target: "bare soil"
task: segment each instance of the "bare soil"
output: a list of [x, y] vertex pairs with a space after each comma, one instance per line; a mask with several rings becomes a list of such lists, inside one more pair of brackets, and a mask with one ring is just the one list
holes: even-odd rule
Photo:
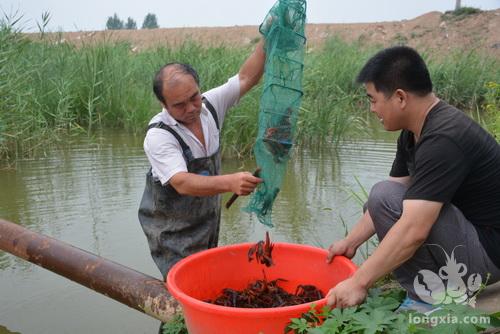
[[[410, 20], [395, 21], [389, 22], [343, 24], [307, 24], [306, 29], [307, 45], [310, 50], [320, 47], [328, 38], [336, 35], [347, 41], [359, 41], [367, 45], [375, 45], [388, 46], [398, 44], [403, 44], [411, 46], [423, 51], [430, 51], [434, 53], [442, 54], [454, 49], [477, 50], [500, 58], [500, 9], [496, 9], [466, 16], [459, 19], [451, 17], [440, 12], [430, 12]], [[69, 42], [79, 44], [106, 40], [111, 41], [129, 41], [133, 52], [160, 45], [174, 46], [189, 39], [209, 45], [219, 45], [240, 46], [254, 43], [259, 37], [258, 26], [234, 26], [229, 27], [169, 28], [164, 28], [148, 30], [131, 30], [76, 32], [70, 32], [57, 35], [59, 42]]]

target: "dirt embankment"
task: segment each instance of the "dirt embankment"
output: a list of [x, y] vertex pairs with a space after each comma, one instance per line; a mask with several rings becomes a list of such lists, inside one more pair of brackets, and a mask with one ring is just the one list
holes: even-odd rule
[[[376, 44], [384, 46], [403, 44], [418, 48], [420, 50], [431, 50], [438, 53], [445, 53], [453, 49], [478, 50], [500, 58], [500, 9], [465, 16], [459, 19], [445, 16], [440, 12], [430, 12], [410, 20], [373, 23], [334, 24], [308, 24], [306, 28], [306, 35], [308, 39], [308, 47], [313, 49], [319, 47], [327, 39], [336, 35], [348, 41], [360, 41], [367, 44]], [[110, 41], [127, 41], [131, 43], [131, 48], [134, 52], [148, 47], [160, 45], [176, 45], [188, 39], [206, 44], [245, 45], [254, 42], [259, 37], [258, 26], [234, 26], [228, 27], [169, 28], [146, 30], [132, 30], [77, 32], [64, 33], [56, 38], [61, 42], [69, 42], [79, 44], [105, 40]]]

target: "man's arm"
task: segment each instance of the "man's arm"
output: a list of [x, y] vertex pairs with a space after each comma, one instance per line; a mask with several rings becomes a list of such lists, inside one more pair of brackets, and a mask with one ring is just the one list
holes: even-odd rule
[[361, 266], [352, 277], [338, 284], [337, 286], [330, 290], [327, 296], [327, 303], [330, 305], [336, 305], [339, 307], [347, 307], [357, 305], [363, 302], [366, 297], [367, 291], [378, 279], [389, 273], [412, 257], [416, 251], [423, 243], [426, 239], [433, 225], [436, 221], [438, 217], [443, 204], [439, 202], [435, 202], [423, 200], [403, 200], [403, 212], [401, 217], [389, 231], [374, 252]]
[[262, 180], [248, 172], [240, 172], [231, 174], [212, 176], [206, 176], [185, 172], [179, 172], [170, 178], [169, 183], [180, 195], [201, 196], [209, 196], [227, 192], [233, 192], [239, 195], [249, 195]]
[[264, 71], [265, 58], [264, 45], [264, 39], [262, 39], [256, 46], [255, 50], [253, 52], [247, 59], [241, 67], [239, 71], [240, 91], [240, 98], [244, 95], [253, 87], [258, 83]]
[[[334, 256], [338, 255], [342, 255], [350, 258], [354, 257], [355, 254], [360, 245], [367, 241], [371, 237], [374, 235], [375, 231], [374, 225], [368, 210], [362, 216], [358, 221], [354, 227], [345, 238], [330, 245], [328, 249], [327, 262], [331, 262]], [[409, 185], [410, 179], [409, 175], [404, 177], [389, 177], [389, 180], [401, 183], [407, 186]]]

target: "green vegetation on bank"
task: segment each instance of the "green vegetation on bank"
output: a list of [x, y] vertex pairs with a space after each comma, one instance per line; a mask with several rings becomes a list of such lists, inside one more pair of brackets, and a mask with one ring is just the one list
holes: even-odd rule
[[452, 20], [456, 21], [461, 20], [471, 15], [474, 15], [482, 12], [479, 8], [469, 7], [461, 7], [452, 11], [446, 11], [441, 17], [445, 20]]
[[396, 312], [406, 293], [402, 290], [394, 289], [383, 291], [376, 288], [370, 290], [365, 302], [358, 306], [341, 309], [337, 308], [333, 309], [325, 307], [320, 311], [312, 309], [299, 318], [291, 319], [288, 329], [294, 334], [340, 334], [344, 333], [361, 334], [439, 334], [448, 333], [452, 334], [467, 333], [491, 333], [487, 329], [496, 328], [500, 323], [499, 313], [489, 314], [472, 308], [468, 305], [454, 304], [440, 305], [440, 308], [429, 314], [424, 314], [413, 311], [404, 311]]
[[486, 121], [484, 126], [496, 137], [497, 141], [500, 141], [500, 82], [492, 82], [494, 81], [485, 83], [486, 91], [483, 106], [486, 113], [485, 117]]
[[[222, 84], [237, 71], [254, 46], [231, 48], [222, 44], [207, 46], [188, 41], [177, 47], [160, 46], [138, 52], [128, 43], [90, 41], [78, 47], [62, 42], [62, 36], [41, 33], [38, 38], [30, 39], [14, 28], [15, 24], [2, 22], [0, 28], [0, 157], [12, 159], [42, 151], [50, 144], [67, 141], [71, 134], [85, 133], [92, 134], [98, 130], [117, 129], [142, 136], [149, 119], [161, 109], [152, 92], [151, 81], [156, 70], [165, 63], [175, 60], [190, 63], [198, 70], [203, 90]], [[311, 50], [306, 56], [303, 83], [305, 92], [297, 128], [297, 143], [331, 142], [335, 144], [344, 138], [357, 135], [367, 129], [366, 123], [370, 116], [364, 90], [353, 82], [358, 71], [370, 56], [379, 48], [364, 46], [360, 43], [348, 43], [333, 37], [320, 49]], [[498, 135], [500, 131], [498, 86], [500, 82], [500, 69], [497, 59], [485, 57], [475, 52], [457, 52], [439, 58], [423, 53], [428, 62], [438, 96], [463, 109], [487, 115], [487, 128]], [[227, 117], [222, 140], [225, 156], [238, 156], [250, 153], [257, 131], [260, 89], [254, 89]]]

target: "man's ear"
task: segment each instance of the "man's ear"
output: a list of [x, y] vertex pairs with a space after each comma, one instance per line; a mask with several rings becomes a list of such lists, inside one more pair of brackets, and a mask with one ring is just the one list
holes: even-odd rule
[[401, 108], [405, 108], [408, 102], [408, 96], [407, 92], [401, 89], [397, 89], [394, 94], [395, 98], [396, 98], [398, 103], [400, 104]]

